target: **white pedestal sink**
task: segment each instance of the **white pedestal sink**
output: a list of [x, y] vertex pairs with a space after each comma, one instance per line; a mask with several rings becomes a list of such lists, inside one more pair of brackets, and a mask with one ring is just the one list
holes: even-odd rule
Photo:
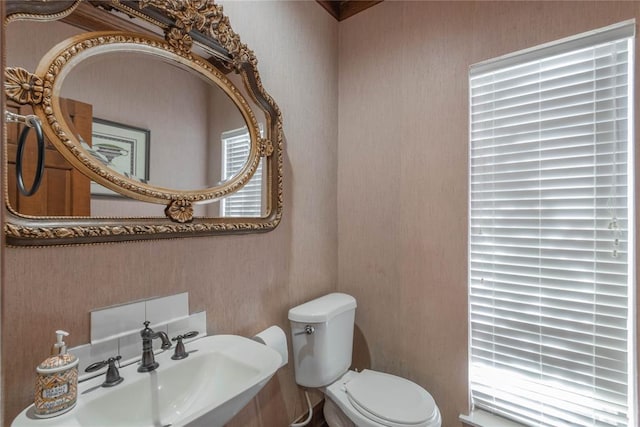
[[12, 427], [29, 426], [89, 426], [93, 427], [110, 426], [152, 427], [181, 426], [223, 426], [251, 400], [281, 366], [281, 356], [277, 351], [247, 338], [231, 335], [214, 335], [195, 340], [186, 345], [190, 356], [182, 360], [171, 360], [172, 349], [155, 356], [160, 367], [151, 373], [137, 373], [138, 364], [133, 364], [119, 370], [124, 382], [114, 387], [101, 387], [103, 376], [97, 377], [79, 384], [77, 405], [70, 411], [54, 418], [38, 419], [33, 414], [33, 405], [26, 409], [13, 421]]

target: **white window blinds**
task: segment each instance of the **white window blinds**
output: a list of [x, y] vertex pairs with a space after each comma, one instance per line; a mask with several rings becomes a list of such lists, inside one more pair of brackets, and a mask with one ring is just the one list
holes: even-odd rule
[[[262, 189], [263, 185], [262, 180], [263, 162], [262, 157], [257, 169], [253, 176], [245, 186], [239, 190], [221, 200], [221, 214], [225, 217], [262, 217]], [[250, 137], [247, 127], [242, 128], [222, 133], [222, 175], [225, 181], [234, 176], [244, 165], [249, 154], [250, 148]], [[262, 126], [260, 129], [262, 134]]]
[[470, 385], [473, 405], [531, 426], [634, 426], [633, 307], [631, 303], [634, 292], [632, 153], [632, 94], [635, 21], [625, 23], [474, 66], [470, 72], [470, 219], [469, 249]]

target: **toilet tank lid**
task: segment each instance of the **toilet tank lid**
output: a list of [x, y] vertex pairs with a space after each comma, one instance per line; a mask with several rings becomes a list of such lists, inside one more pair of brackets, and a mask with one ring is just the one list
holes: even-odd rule
[[288, 316], [289, 320], [298, 322], [311, 323], [319, 323], [326, 322], [332, 318], [346, 311], [355, 309], [357, 305], [354, 297], [343, 293], [332, 293], [297, 306], [289, 310]]

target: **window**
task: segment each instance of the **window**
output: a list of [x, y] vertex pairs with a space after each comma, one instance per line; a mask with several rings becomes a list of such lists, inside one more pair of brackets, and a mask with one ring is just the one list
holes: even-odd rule
[[635, 22], [628, 22], [475, 65], [470, 69], [470, 154], [469, 249], [470, 384], [473, 405], [529, 426], [635, 426], [635, 399], [634, 297], [635, 287], [633, 204], [633, 150], [632, 95]]
[[[249, 181], [244, 187], [221, 200], [221, 215], [225, 217], [262, 217], [262, 204], [263, 184], [262, 180], [263, 162], [261, 158], [256, 171]], [[227, 180], [234, 176], [243, 166], [249, 154], [250, 148], [250, 136], [247, 128], [244, 127], [239, 129], [223, 132], [221, 137], [222, 141], [222, 175], [224, 180]], [[262, 126], [259, 127], [262, 135]]]

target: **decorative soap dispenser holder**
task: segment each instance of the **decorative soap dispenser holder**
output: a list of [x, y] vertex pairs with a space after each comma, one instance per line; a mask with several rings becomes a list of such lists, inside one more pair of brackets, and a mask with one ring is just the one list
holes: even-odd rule
[[36, 369], [37, 373], [34, 404], [35, 408], [35, 416], [42, 418], [54, 417], [70, 410], [75, 406], [77, 399], [78, 365], [79, 361], [77, 357], [68, 353], [63, 337], [68, 336], [67, 332], [60, 330], [56, 331], [57, 340], [51, 351], [51, 356], [41, 363]]

